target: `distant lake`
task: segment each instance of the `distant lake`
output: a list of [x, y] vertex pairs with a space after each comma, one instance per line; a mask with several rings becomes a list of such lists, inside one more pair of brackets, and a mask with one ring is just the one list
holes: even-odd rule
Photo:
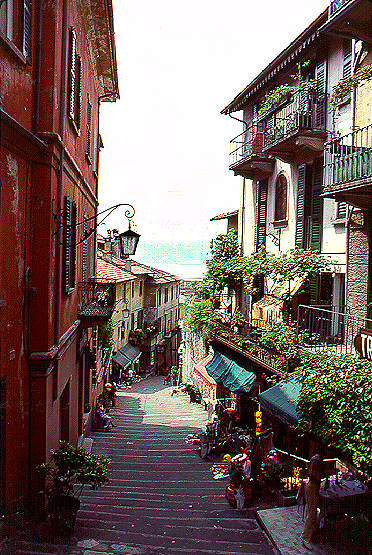
[[209, 241], [181, 242], [167, 242], [145, 243], [140, 240], [136, 254], [134, 258], [144, 263], [174, 274], [183, 279], [198, 279], [202, 278], [206, 270], [205, 261], [209, 254]]

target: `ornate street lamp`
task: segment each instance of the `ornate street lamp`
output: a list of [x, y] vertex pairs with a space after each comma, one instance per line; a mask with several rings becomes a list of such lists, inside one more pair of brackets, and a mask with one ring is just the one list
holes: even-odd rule
[[129, 222], [129, 226], [128, 230], [120, 234], [119, 233], [120, 250], [122, 258], [126, 258], [131, 255], [135, 254], [138, 243], [140, 236], [141, 235], [135, 232], [131, 229], [130, 220]]

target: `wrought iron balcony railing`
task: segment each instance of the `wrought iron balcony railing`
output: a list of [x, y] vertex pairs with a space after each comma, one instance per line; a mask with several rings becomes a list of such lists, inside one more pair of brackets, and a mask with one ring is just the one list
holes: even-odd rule
[[270, 371], [278, 375], [283, 376], [287, 375], [287, 367], [281, 356], [263, 347], [251, 340], [251, 339], [233, 331], [226, 326], [215, 324], [212, 329], [211, 335], [211, 339], [219, 342], [240, 354], [246, 357], [250, 360], [266, 368]]
[[91, 280], [79, 284], [79, 292], [81, 296], [81, 302], [78, 308], [77, 315], [78, 319], [80, 319], [83, 326], [88, 327], [98, 324], [107, 322], [111, 317], [114, 309], [115, 301], [115, 289], [116, 285], [114, 282], [110, 282], [97, 280]]
[[329, 7], [328, 17], [329, 19], [342, 9], [345, 5], [350, 4], [352, 0], [332, 0]]
[[326, 95], [316, 94], [316, 91], [310, 91], [305, 83], [290, 96], [288, 102], [280, 105], [265, 117], [265, 136], [264, 145], [266, 148], [279, 142], [284, 140], [299, 131], [324, 130], [325, 124]]
[[367, 126], [354, 131], [341, 137], [337, 137], [327, 142], [325, 146], [325, 162], [324, 185], [324, 192], [336, 191], [340, 186], [362, 180], [368, 180], [370, 183], [372, 176], [372, 124]]
[[355, 339], [360, 333], [361, 329], [372, 329], [372, 320], [351, 315], [344, 307], [321, 307], [300, 305], [298, 308], [297, 333], [300, 347], [304, 348], [313, 352], [319, 351], [330, 348], [337, 354], [356, 354], [355, 343]]
[[230, 141], [230, 156], [229, 163], [230, 167], [249, 158], [251, 156], [255, 154], [262, 154], [264, 143], [264, 121], [259, 123], [255, 123], [249, 127], [243, 132]]

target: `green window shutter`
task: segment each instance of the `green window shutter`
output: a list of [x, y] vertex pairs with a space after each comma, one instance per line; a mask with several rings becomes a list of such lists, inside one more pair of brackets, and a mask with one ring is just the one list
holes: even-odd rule
[[309, 97], [308, 82], [309, 78], [307, 75], [303, 80], [300, 85], [299, 94], [299, 112], [302, 113], [307, 113], [309, 110]]
[[32, 0], [23, 0], [23, 53], [26, 59], [27, 63], [31, 64], [32, 56]]
[[81, 118], [82, 96], [82, 60], [80, 56], [78, 56], [76, 62], [76, 89], [75, 112], [75, 122], [78, 129], [80, 129], [81, 123]]
[[87, 276], [87, 270], [88, 250], [88, 239], [85, 239], [88, 233], [88, 224], [87, 217], [88, 216], [84, 215], [83, 228], [83, 233], [82, 254], [82, 278], [83, 284], [86, 280]]
[[303, 248], [304, 238], [305, 216], [305, 195], [306, 173], [306, 164], [298, 166], [297, 191], [296, 221], [295, 246], [299, 248]]
[[318, 305], [319, 303], [319, 275], [314, 273], [315, 274], [310, 274], [309, 279], [309, 287], [310, 301], [310, 305]]
[[346, 218], [347, 208], [347, 203], [345, 202], [338, 202], [337, 205], [336, 214], [336, 218], [338, 219], [342, 219]]
[[66, 196], [64, 200], [64, 209], [63, 214], [64, 218], [63, 235], [63, 284], [65, 293], [69, 293], [70, 289], [70, 280], [71, 258], [71, 232], [72, 210], [72, 203], [70, 198]]
[[72, 27], [70, 30], [69, 51], [69, 79], [68, 102], [68, 112], [70, 117], [75, 121], [75, 104], [76, 72], [76, 35], [75, 31]]
[[255, 240], [256, 246], [256, 250], [260, 247], [266, 245], [266, 223], [267, 201], [267, 180], [263, 181], [260, 181], [257, 186], [256, 213], [257, 222], [256, 225], [256, 236]]
[[310, 249], [321, 251], [322, 220], [323, 204], [323, 200], [320, 196], [322, 187], [323, 177], [323, 168], [322, 159], [316, 159], [313, 166], [312, 179], [311, 221], [310, 236]]
[[352, 41], [347, 39], [346, 38], [343, 42], [343, 79], [347, 79], [351, 76], [352, 68]]
[[91, 116], [92, 106], [90, 102], [89, 92], [87, 95], [87, 117], [86, 138], [86, 153], [87, 153], [89, 157], [91, 153]]
[[325, 126], [325, 111], [326, 105], [327, 75], [327, 61], [326, 59], [317, 63], [315, 69], [315, 78], [317, 81], [317, 99], [314, 112], [314, 120], [313, 127], [324, 128]]
[[77, 226], [76, 228], [77, 218], [77, 210], [76, 203], [72, 203], [71, 224], [71, 258], [70, 281], [70, 286], [71, 288], [75, 287], [76, 271], [76, 234]]

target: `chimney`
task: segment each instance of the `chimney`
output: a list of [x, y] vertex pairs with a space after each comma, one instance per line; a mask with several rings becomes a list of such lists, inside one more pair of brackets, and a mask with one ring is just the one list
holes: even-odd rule
[[125, 260], [125, 270], [129, 272], [131, 272], [132, 260], [128, 258], [128, 259]]

